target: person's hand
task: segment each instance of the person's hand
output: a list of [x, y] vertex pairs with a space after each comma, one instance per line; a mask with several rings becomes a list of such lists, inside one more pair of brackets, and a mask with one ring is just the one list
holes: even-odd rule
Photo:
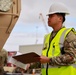
[[41, 57], [40, 55], [40, 62], [43, 63], [49, 63], [50, 62], [50, 58], [47, 57], [42, 55]]
[[28, 70], [30, 66], [30, 64], [27, 64], [26, 66], [26, 70]]

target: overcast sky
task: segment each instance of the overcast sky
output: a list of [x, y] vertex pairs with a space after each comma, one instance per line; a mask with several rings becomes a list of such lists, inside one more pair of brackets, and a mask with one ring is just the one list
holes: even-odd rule
[[[43, 43], [43, 39], [44, 35], [48, 32], [47, 31], [45, 27], [46, 24], [47, 28], [48, 27], [48, 30], [49, 32], [53, 30], [52, 29], [47, 26], [47, 18], [46, 14], [48, 13], [50, 6], [53, 2], [61, 2], [67, 5], [69, 10], [71, 14], [68, 16], [66, 18], [65, 26], [68, 27], [74, 27], [76, 30], [76, 9], [75, 11], [76, 7], [75, 9], [76, 5], [76, 0], [21, 0], [21, 13], [19, 18], [13, 30], [12, 31], [12, 32], [9, 37], [4, 46], [4, 50], [5, 49], [9, 51], [17, 51], [19, 50], [19, 46], [22, 45], [38, 44], [42, 44]], [[44, 23], [40, 17], [39, 19], [40, 13], [44, 14], [43, 15], [43, 17], [45, 21], [45, 25], [44, 25]]]

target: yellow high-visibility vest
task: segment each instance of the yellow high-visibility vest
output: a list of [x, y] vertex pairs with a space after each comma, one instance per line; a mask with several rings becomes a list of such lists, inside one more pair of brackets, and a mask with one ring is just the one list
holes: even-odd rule
[[[62, 55], [61, 54], [61, 49], [60, 48], [64, 46], [62, 46], [66, 36], [72, 29], [73, 28], [65, 29], [67, 28], [62, 28], [62, 29], [58, 31], [58, 32], [51, 42], [49, 42], [49, 40], [51, 36], [51, 34], [47, 34], [45, 37], [44, 46], [42, 51], [42, 55], [46, 56], [50, 58], [53, 57]], [[75, 64], [73, 65], [67, 66], [63, 66], [57, 67], [59, 66], [54, 67], [52, 66], [47, 63], [46, 62], [46, 64], [42, 64], [42, 71], [41, 69], [42, 75], [76, 75], [76, 71]], [[47, 65], [48, 64], [48, 68]]]

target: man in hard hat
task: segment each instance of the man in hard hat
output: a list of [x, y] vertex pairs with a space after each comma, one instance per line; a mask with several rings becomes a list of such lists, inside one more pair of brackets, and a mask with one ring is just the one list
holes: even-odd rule
[[39, 59], [40, 59], [41, 67], [41, 74], [44, 75], [76, 75], [76, 68], [75, 70], [76, 66], [75, 62], [76, 60], [76, 39], [75, 30], [72, 28], [67, 28], [63, 26], [63, 24], [65, 21], [65, 16], [69, 14], [68, 10], [64, 4], [60, 3], [55, 3], [51, 5], [49, 12], [47, 15], [48, 17], [48, 26], [53, 28], [53, 31], [50, 33], [46, 35], [45, 35], [43, 48], [42, 53], [42, 54]]
[[75, 32], [73, 28], [69, 28], [63, 27], [63, 23], [65, 22], [65, 16], [69, 14], [69, 13], [65, 5], [61, 3], [55, 3], [51, 5], [49, 12], [47, 15], [48, 17], [48, 26], [53, 28], [53, 31], [50, 33], [46, 35], [45, 36], [43, 48], [42, 52], [42, 56], [40, 57], [40, 61], [42, 65], [41, 64], [42, 68], [41, 66], [42, 75], [65, 75], [63, 74], [68, 75], [76, 75], [76, 66], [75, 62], [76, 58], [76, 37]]

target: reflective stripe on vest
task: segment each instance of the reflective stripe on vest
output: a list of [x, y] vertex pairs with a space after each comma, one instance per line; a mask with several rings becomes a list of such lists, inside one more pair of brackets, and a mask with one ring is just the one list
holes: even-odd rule
[[61, 49], [63, 47], [63, 43], [65, 39], [65, 33], [70, 29], [65, 29], [60, 38], [60, 43], [59, 41], [60, 45]]

